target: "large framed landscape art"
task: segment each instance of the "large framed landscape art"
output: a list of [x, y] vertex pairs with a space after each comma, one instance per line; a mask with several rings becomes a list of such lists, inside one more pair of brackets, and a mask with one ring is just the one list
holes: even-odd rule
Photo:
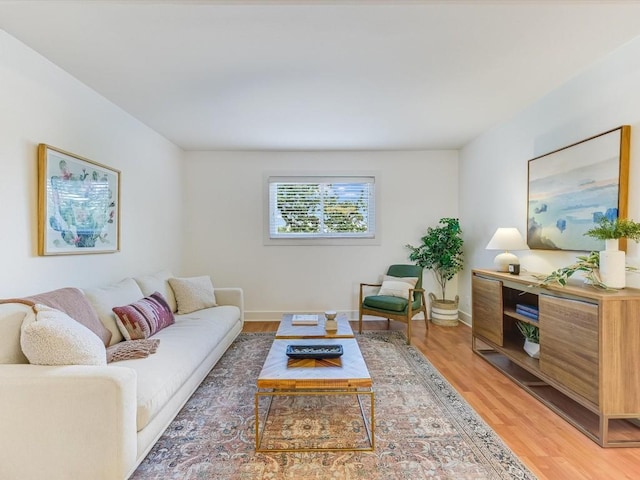
[[84, 254], [91, 253], [111, 253], [119, 251], [120, 187], [120, 171], [45, 144], [40, 144], [38, 150], [38, 255]]
[[603, 216], [612, 219], [617, 217], [626, 218], [627, 212], [629, 167], [630, 126], [622, 126], [533, 159], [528, 161], [528, 215], [527, 244], [533, 249], [591, 251], [604, 249], [604, 241], [585, 236], [585, 232], [595, 226]]

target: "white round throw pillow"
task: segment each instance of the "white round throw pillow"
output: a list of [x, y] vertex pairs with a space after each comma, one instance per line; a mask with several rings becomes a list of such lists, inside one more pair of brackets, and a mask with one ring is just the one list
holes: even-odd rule
[[38, 304], [33, 307], [36, 312], [31, 311], [23, 320], [20, 339], [23, 352], [31, 364], [44, 365], [106, 365], [106, 349], [101, 339], [93, 332], [63, 312], [43, 305]]

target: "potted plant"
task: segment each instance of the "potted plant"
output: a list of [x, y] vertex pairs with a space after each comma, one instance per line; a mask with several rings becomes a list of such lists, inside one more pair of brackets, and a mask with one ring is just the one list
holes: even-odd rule
[[431, 302], [431, 318], [433, 323], [445, 326], [455, 326], [458, 322], [458, 296], [453, 300], [446, 299], [446, 285], [457, 273], [463, 269], [463, 247], [462, 231], [457, 218], [441, 218], [437, 227], [428, 227], [426, 233], [421, 239], [422, 244], [418, 246], [406, 245], [411, 251], [408, 258], [418, 265], [432, 271], [441, 290], [441, 297], [436, 297], [433, 293], [429, 294]]
[[634, 241], [640, 241], [640, 223], [637, 223], [630, 219], [610, 218], [603, 216], [599, 221], [597, 226], [587, 231], [585, 235], [605, 241], [605, 250], [600, 252], [599, 257], [599, 266], [602, 283], [612, 288], [624, 288], [626, 283], [625, 274], [626, 269], [625, 264], [625, 252], [618, 249], [619, 239], [624, 238], [630, 239]]
[[518, 321], [517, 323], [517, 327], [524, 337], [525, 338], [524, 349], [527, 354], [534, 358], [539, 358], [540, 345], [539, 344], [539, 327], [526, 322]]

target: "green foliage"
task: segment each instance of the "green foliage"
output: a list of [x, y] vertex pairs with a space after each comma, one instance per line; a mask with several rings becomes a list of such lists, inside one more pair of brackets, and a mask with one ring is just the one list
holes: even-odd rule
[[410, 249], [409, 259], [422, 267], [433, 271], [442, 293], [442, 300], [445, 300], [445, 291], [447, 282], [463, 269], [463, 246], [462, 231], [457, 218], [441, 218], [437, 227], [428, 227], [426, 235], [421, 238], [422, 245], [415, 247], [409, 244], [405, 247]]
[[345, 232], [349, 233], [356, 232], [366, 232], [367, 228], [366, 220], [362, 212], [365, 207], [365, 202], [363, 196], [354, 201], [340, 201], [337, 195], [326, 195], [324, 201], [324, 225], [326, 233], [332, 233]]
[[585, 272], [585, 276], [594, 286], [605, 289], [609, 289], [601, 280], [599, 276], [599, 253], [593, 250], [589, 255], [581, 256], [577, 256], [577, 261], [573, 264], [556, 270], [545, 276], [535, 276], [542, 281], [542, 285], [557, 284], [565, 287], [569, 278], [577, 272]]
[[522, 321], [517, 321], [517, 327], [524, 337], [531, 342], [539, 344], [539, 327]]
[[617, 218], [613, 220], [606, 217], [602, 217], [597, 226], [587, 231], [584, 235], [593, 237], [602, 240], [626, 238], [636, 241], [640, 241], [640, 223], [637, 223], [629, 219], [623, 219]]
[[320, 189], [318, 184], [306, 184], [302, 185], [294, 184], [283, 184], [278, 186], [277, 195], [277, 207], [286, 223], [285, 227], [281, 227], [281, 232], [294, 233], [313, 233], [318, 232], [320, 219]]

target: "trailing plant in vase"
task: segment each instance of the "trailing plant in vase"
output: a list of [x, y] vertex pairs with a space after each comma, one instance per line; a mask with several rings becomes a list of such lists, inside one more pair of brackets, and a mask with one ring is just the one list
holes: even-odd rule
[[640, 241], [640, 224], [628, 219], [622, 219], [618, 218], [612, 219], [603, 216], [599, 221], [597, 226], [587, 231], [585, 235], [601, 240], [605, 240], [606, 249], [599, 254], [600, 275], [602, 283], [612, 288], [624, 288], [626, 283], [625, 275], [626, 271], [625, 264], [625, 252], [618, 249], [618, 241], [622, 238], [630, 239], [634, 241]]
[[604, 289], [610, 288], [601, 281], [599, 273], [599, 252], [593, 251], [587, 255], [581, 256], [577, 256], [577, 261], [573, 264], [558, 269], [547, 275], [535, 275], [541, 281], [543, 286], [553, 284], [557, 284], [561, 286], [566, 286], [569, 278], [578, 272], [585, 272], [584, 278], [594, 286]]
[[[542, 285], [557, 284], [562, 286], [566, 286], [569, 278], [577, 272], [584, 272], [586, 281], [596, 287], [604, 289], [622, 288], [616, 285], [610, 285], [607, 278], [601, 275], [601, 266], [602, 252], [592, 251], [588, 255], [578, 256], [576, 262], [568, 266], [560, 268], [547, 275], [538, 275], [535, 277], [542, 281]], [[610, 220], [604, 216], [597, 225], [584, 234], [601, 240], [617, 240], [621, 238], [627, 238], [636, 241], [640, 241], [640, 223], [625, 219], [618, 219]], [[635, 271], [636, 267], [624, 266], [624, 271]]]

